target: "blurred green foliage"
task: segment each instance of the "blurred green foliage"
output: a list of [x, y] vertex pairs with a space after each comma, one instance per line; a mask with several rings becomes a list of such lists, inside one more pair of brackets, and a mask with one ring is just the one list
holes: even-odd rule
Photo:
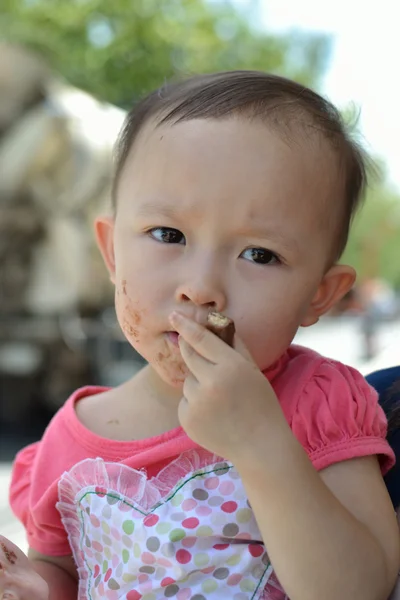
[[398, 192], [392, 189], [384, 182], [371, 186], [368, 192], [365, 205], [354, 221], [348, 245], [343, 257], [342, 261], [353, 265], [357, 270], [359, 280], [378, 277], [385, 278], [400, 292], [400, 201]]
[[4, 39], [25, 44], [45, 55], [53, 67], [71, 83], [103, 99], [123, 107], [131, 106], [132, 99], [159, 86], [165, 80], [175, 75], [245, 68], [252, 68], [283, 74], [307, 84], [317, 84], [329, 56], [330, 40], [324, 36], [296, 34], [277, 36], [253, 28], [244, 14], [225, 1], [211, 2], [204, 0], [1, 0], [0, 15], [0, 36]]

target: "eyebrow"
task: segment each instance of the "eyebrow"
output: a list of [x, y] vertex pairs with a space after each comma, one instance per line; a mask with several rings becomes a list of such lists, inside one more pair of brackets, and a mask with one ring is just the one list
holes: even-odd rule
[[158, 205], [149, 203], [141, 206], [138, 210], [136, 214], [141, 217], [153, 216], [163, 216], [169, 218], [175, 218], [181, 214], [182, 216], [182, 211], [177, 210], [176, 206], [170, 205]]

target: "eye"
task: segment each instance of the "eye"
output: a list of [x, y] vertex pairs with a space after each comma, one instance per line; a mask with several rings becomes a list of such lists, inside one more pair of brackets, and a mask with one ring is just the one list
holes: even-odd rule
[[185, 244], [185, 238], [183, 233], [176, 229], [167, 227], [159, 227], [150, 229], [147, 233], [153, 238], [157, 241], [162, 243], [169, 244]]
[[243, 251], [240, 257], [244, 259], [257, 264], [266, 265], [280, 264], [282, 262], [277, 255], [273, 252], [269, 250], [262, 248], [256, 247], [254, 248], [249, 248]]

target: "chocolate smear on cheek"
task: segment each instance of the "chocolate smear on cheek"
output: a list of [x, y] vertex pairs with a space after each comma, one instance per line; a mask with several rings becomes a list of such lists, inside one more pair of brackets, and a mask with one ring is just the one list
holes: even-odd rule
[[126, 310], [130, 319], [134, 324], [134, 325], [138, 325], [140, 324], [142, 319], [142, 315], [140, 311], [133, 309], [133, 307], [129, 306], [127, 306]]
[[[134, 342], [139, 342], [139, 332], [138, 328], [142, 321], [143, 316], [145, 315], [146, 311], [145, 309], [139, 309], [135, 307], [133, 302], [127, 296], [124, 300], [122, 312], [122, 329], [124, 333], [127, 337], [133, 338]], [[122, 283], [123, 289], [123, 294], [127, 295], [126, 294], [125, 279]]]
[[172, 379], [172, 384], [183, 384], [184, 380], [188, 373], [188, 369], [180, 356], [174, 355], [170, 349], [165, 350], [167, 351], [162, 352], [158, 352], [155, 363], [166, 373], [171, 373], [171, 371], [177, 371], [181, 376], [176, 377]]
[[137, 330], [131, 324], [125, 317], [124, 319], [122, 329], [126, 336], [132, 338], [137, 342], [139, 341], [139, 334]]
[[159, 352], [157, 355], [157, 362], [160, 364], [170, 357], [170, 351], [164, 353], [163, 352]]

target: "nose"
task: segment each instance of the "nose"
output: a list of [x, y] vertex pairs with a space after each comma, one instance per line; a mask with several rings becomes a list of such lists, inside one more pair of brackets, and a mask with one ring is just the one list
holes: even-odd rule
[[221, 277], [218, 277], [216, 273], [192, 272], [190, 276], [186, 278], [186, 281], [180, 283], [176, 291], [176, 299], [179, 304], [191, 303], [197, 306], [202, 307], [210, 308], [219, 312], [224, 312], [227, 302], [226, 295]]

